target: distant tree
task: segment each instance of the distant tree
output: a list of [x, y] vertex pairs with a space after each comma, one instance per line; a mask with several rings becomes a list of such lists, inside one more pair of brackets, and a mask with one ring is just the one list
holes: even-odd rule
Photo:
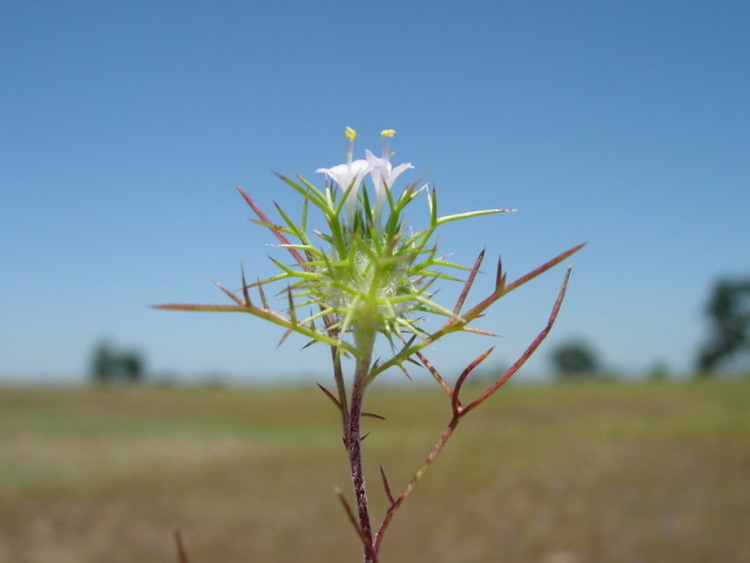
[[123, 379], [129, 382], [134, 383], [141, 381], [143, 377], [143, 365], [144, 363], [142, 357], [137, 352], [128, 352], [120, 355], [119, 359], [119, 368]]
[[717, 281], [710, 295], [705, 311], [709, 321], [710, 329], [709, 337], [699, 351], [697, 361], [698, 372], [707, 376], [716, 368], [727, 361], [741, 355], [750, 353], [750, 279], [731, 280], [726, 279]]
[[142, 357], [139, 353], [131, 351], [122, 353], [117, 351], [107, 342], [101, 342], [94, 347], [91, 362], [91, 376], [93, 381], [99, 384], [109, 384], [119, 382], [137, 383], [144, 378], [144, 362]]
[[95, 346], [92, 356], [91, 365], [91, 375], [93, 380], [98, 383], [107, 383], [112, 377], [112, 373], [115, 360], [115, 354], [108, 342], [101, 342]]
[[599, 362], [596, 355], [588, 345], [582, 342], [570, 342], [560, 346], [552, 352], [551, 359], [556, 372], [562, 377], [579, 376], [589, 376], [597, 374], [600, 370]]

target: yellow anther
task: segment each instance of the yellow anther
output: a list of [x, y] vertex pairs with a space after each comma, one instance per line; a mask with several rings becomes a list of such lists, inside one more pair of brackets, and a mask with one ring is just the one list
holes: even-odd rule
[[383, 137], [392, 138], [396, 133], [396, 131], [392, 129], [382, 130], [381, 135]]
[[355, 130], [350, 127], [346, 127], [345, 130], [345, 135], [349, 141], [349, 142], [353, 142], [355, 139], [357, 134]]

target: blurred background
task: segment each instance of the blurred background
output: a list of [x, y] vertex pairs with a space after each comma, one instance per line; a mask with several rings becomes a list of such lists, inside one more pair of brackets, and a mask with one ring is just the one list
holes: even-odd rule
[[[577, 243], [590, 242], [575, 258], [569, 294], [553, 334], [519, 379], [543, 377], [553, 369], [552, 350], [571, 341], [585, 343], [598, 357], [602, 371], [631, 379], [655, 371], [674, 377], [690, 375], [712, 330], [705, 309], [718, 281], [748, 279], [750, 104], [749, 36], [750, 6], [736, 2], [563, 2], [385, 2], [373, 6], [346, 2], [103, 3], [5, 2], [0, 7], [0, 312], [0, 376], [4, 381], [71, 383], [85, 382], [96, 347], [103, 343], [139, 354], [151, 379], [187, 382], [211, 379], [237, 383], [297, 381], [326, 374], [327, 350], [299, 351], [304, 342], [292, 339], [277, 351], [281, 331], [244, 316], [156, 312], [147, 306], [164, 302], [225, 303], [212, 280], [237, 289], [242, 264], [250, 279], [275, 273], [267, 254], [283, 257], [266, 231], [244, 220], [252, 215], [233, 187], [239, 183], [270, 214], [275, 200], [291, 213], [299, 212], [300, 198], [270, 173], [295, 171], [321, 186], [324, 178], [314, 170], [344, 162], [346, 125], [358, 130], [355, 158], [379, 149], [381, 129], [396, 128], [393, 163], [414, 163], [403, 183], [423, 175], [439, 191], [442, 214], [492, 207], [514, 207], [520, 211], [447, 227], [438, 240], [442, 252], [467, 265], [486, 247], [490, 265], [500, 255], [511, 280]], [[565, 270], [562, 266], [502, 302], [481, 326], [503, 336], [499, 341], [453, 338], [430, 350], [430, 357], [447, 371], [459, 369], [455, 349], [478, 351], [497, 343], [496, 364], [510, 364], [545, 322]], [[474, 294], [479, 299], [493, 278], [492, 267]], [[409, 217], [415, 229], [426, 223], [426, 212]], [[450, 303], [455, 288], [445, 287], [440, 294]]]
[[[337, 412], [313, 383], [331, 383], [329, 350], [292, 336], [277, 349], [283, 331], [249, 316], [155, 311], [150, 304], [229, 302], [213, 281], [237, 290], [242, 267], [250, 280], [277, 273], [269, 256], [287, 260], [267, 231], [247, 221], [253, 214], [234, 188], [239, 184], [273, 217], [275, 201], [294, 217], [302, 203], [272, 172], [296, 172], [322, 186], [317, 169], [344, 162], [347, 125], [359, 131], [354, 158], [380, 149], [380, 130], [394, 128], [392, 163], [412, 162], [396, 189], [422, 176], [438, 191], [441, 215], [501, 206], [519, 211], [444, 226], [439, 251], [468, 266], [486, 248], [486, 267], [467, 303], [476, 302], [492, 289], [497, 256], [512, 281], [569, 248], [588, 241], [570, 260], [507, 296], [477, 325], [501, 337], [452, 336], [424, 352], [448, 381], [491, 344], [497, 348], [471, 379], [462, 398], [474, 396], [518, 357], [546, 322], [569, 262], [573, 267], [568, 293], [552, 334], [513, 381], [564, 383], [508, 387], [474, 412], [398, 514], [383, 550], [383, 561], [585, 563], [603, 561], [750, 561], [750, 502], [750, 336], [750, 103], [750, 3], [733, 1], [527, 2], [152, 1], [96, 2], [0, 1], [0, 476], [0, 563], [174, 561], [173, 528], [180, 528], [193, 561], [355, 561], [360, 548], [332, 489], [349, 483]], [[413, 367], [411, 385], [400, 372], [383, 374], [368, 392], [367, 408], [388, 420], [366, 419], [365, 463], [376, 521], [387, 507], [377, 476], [383, 466], [395, 491], [406, 484], [448, 422], [448, 402], [426, 371]], [[415, 230], [427, 225], [427, 206], [414, 205], [408, 219]], [[436, 298], [450, 307], [461, 286], [445, 283]]]

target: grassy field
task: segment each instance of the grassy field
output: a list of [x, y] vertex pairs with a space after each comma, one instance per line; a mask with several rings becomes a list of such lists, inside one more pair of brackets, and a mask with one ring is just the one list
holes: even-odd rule
[[[179, 525], [193, 563], [236, 562], [360, 562], [358, 542], [332, 490], [349, 484], [337, 413], [319, 390], [142, 389], [0, 389], [0, 562], [29, 563], [176, 562], [171, 533]], [[462, 423], [453, 439], [397, 515], [381, 550], [383, 563], [418, 562], [744, 562], [750, 559], [750, 383], [746, 381], [669, 384], [573, 384], [506, 388]], [[402, 488], [448, 422], [446, 396], [427, 390], [373, 390], [369, 396], [368, 409], [388, 417], [386, 421], [368, 420], [365, 452], [374, 517], [379, 522], [385, 508], [376, 468], [382, 463], [395, 490]]]

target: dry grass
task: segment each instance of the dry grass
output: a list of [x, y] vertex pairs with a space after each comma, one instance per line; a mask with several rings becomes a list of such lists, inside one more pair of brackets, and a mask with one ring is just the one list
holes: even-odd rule
[[[327, 399], [317, 390], [226, 390], [144, 389], [112, 390], [3, 389], [0, 400], [0, 563], [176, 562], [171, 536], [174, 526], [181, 527], [192, 562], [352, 562], [360, 560], [358, 544], [331, 489], [349, 486], [337, 415]], [[625, 561], [737, 562], [750, 560], [750, 381], [648, 385], [583, 384], [507, 388], [467, 419], [396, 518], [382, 551], [382, 562], [522, 562], [569, 563]], [[376, 466], [384, 465], [394, 489], [405, 484], [447, 422], [447, 403], [439, 391], [372, 390], [367, 408], [389, 418], [386, 422], [369, 420], [365, 451], [374, 516], [380, 519], [384, 505]]]

